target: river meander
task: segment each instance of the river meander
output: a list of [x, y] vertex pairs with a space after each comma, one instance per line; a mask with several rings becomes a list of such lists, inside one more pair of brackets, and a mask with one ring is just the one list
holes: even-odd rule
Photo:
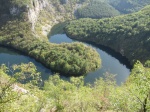
[[[130, 70], [128, 66], [124, 64], [124, 58], [120, 61], [115, 57], [111, 55], [105, 51], [102, 50], [98, 47], [90, 44], [84, 43], [92, 47], [97, 50], [98, 54], [99, 53], [102, 60], [102, 68], [99, 69], [95, 71], [89, 73], [85, 75], [85, 82], [88, 83], [94, 83], [95, 79], [102, 77], [103, 77], [103, 73], [104, 75], [107, 71], [107, 73], [116, 74], [116, 80], [118, 85], [119, 85], [126, 80], [130, 73]], [[32, 62], [36, 65], [38, 72], [41, 72], [43, 80], [44, 79], [48, 79], [49, 76], [53, 74], [50, 69], [47, 68], [43, 66], [43, 65], [32, 58], [30, 57], [8, 48], [0, 47], [0, 64], [5, 64], [10, 67], [11, 65], [16, 64]], [[49, 40], [50, 42], [59, 44], [63, 42], [65, 42], [70, 43], [75, 41], [66, 36], [66, 34], [56, 34], [52, 36], [50, 36]], [[66, 77], [61, 74], [61, 78], [67, 80], [69, 80], [69, 77]]]
[[[97, 50], [97, 51], [100, 55], [102, 62], [102, 68], [99, 69], [95, 71], [88, 73], [85, 77], [85, 82], [92, 83], [96, 80], [94, 79], [98, 79], [99, 77], [103, 77], [105, 73], [115, 74], [116, 75], [116, 79], [118, 86], [119, 84], [120, 86], [121, 82], [125, 82], [125, 81], [129, 75], [130, 74], [130, 70], [128, 66], [126, 65], [125, 64], [126, 58], [125, 60], [123, 56], [121, 59], [123, 60], [119, 60], [115, 57], [114, 57], [108, 53], [102, 50], [98, 47], [97, 46], [86, 43], [84, 43], [92, 47]], [[53, 43], [55, 43], [59, 44], [64, 42], [69, 43], [75, 42], [76, 40], [71, 39], [65, 34], [56, 34], [52, 36], [51, 35], [49, 41]]]

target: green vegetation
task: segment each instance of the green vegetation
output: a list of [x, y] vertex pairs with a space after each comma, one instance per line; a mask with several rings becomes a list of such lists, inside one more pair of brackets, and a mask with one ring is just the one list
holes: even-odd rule
[[118, 11], [110, 5], [108, 3], [96, 1], [94, 1], [90, 2], [88, 5], [84, 6], [80, 7], [82, 8], [77, 9], [77, 17], [80, 18], [100, 18], [107, 17], [111, 17], [119, 15], [119, 11]]
[[149, 5], [150, 3], [150, 1], [148, 0], [83, 0], [84, 3], [92, 4], [91, 3], [96, 1], [105, 3], [110, 5], [121, 13], [124, 14], [136, 12], [140, 10], [147, 5]]
[[[83, 19], [72, 21], [66, 28], [67, 33], [74, 38], [86, 41], [92, 41], [96, 43], [111, 47], [112, 48], [126, 56], [131, 61], [139, 59], [142, 63], [138, 61], [134, 66], [128, 79], [125, 83], [118, 87], [115, 82], [114, 76], [108, 73], [105, 74], [106, 78], [100, 78], [92, 85], [89, 84], [85, 85], [82, 77], [77, 78], [73, 77], [68, 81], [61, 80], [58, 74], [50, 77], [45, 83], [43, 87], [41, 76], [36, 70], [36, 67], [31, 63], [27, 64], [15, 65], [8, 69], [5, 65], [0, 66], [0, 112], [30, 112], [49, 111], [68, 112], [72, 111], [79, 112], [96, 112], [100, 111], [104, 112], [108, 111], [115, 112], [135, 112], [137, 111], [146, 112], [150, 111], [150, 72], [150, 61], [149, 61], [145, 61], [150, 58], [150, 43], [149, 45], [150, 37], [150, 5], [137, 13], [129, 15], [99, 20], [97, 19]], [[22, 1], [18, 0], [0, 0], [0, 21], [0, 45], [11, 47], [31, 56], [41, 62], [46, 66], [56, 71], [62, 72], [67, 75], [82, 75], [99, 67], [101, 64], [99, 57], [95, 50], [81, 43], [65, 44], [66, 43], [58, 45], [50, 43], [44, 39], [36, 38], [31, 31], [31, 25], [28, 21], [27, 16], [27, 12], [20, 13], [19, 15], [13, 16], [9, 15], [9, 9], [12, 3], [20, 7], [24, 7], [24, 5], [28, 4], [29, 0]], [[70, 4], [64, 4], [64, 6], [68, 6], [65, 11], [69, 11], [67, 19], [70, 13], [72, 14], [72, 10], [76, 2], [77, 1], [73, 0]], [[58, 11], [61, 9], [60, 0], [52, 0]], [[37, 25], [37, 30], [41, 28], [41, 27]], [[77, 2], [83, 2], [86, 0], [81, 0]], [[13, 75], [9, 76], [8, 77], [8, 73]]]
[[[59, 75], [50, 76], [48, 80], [44, 82], [44, 87], [34, 85], [34, 83], [32, 83], [32, 79], [25, 84], [21, 84], [14, 80], [22, 79], [22, 76], [18, 75], [17, 76], [14, 74], [22, 74], [22, 73], [26, 76], [27, 72], [29, 77], [33, 74], [40, 74], [36, 72], [35, 67], [32, 63], [19, 65], [16, 66], [23, 68], [18, 71], [13, 72], [15, 77], [8, 77], [7, 74], [11, 69], [11, 71], [15, 70], [14, 67], [10, 69], [3, 65], [0, 69], [0, 111], [3, 112], [18, 112], [23, 111], [32, 112], [47, 111], [70, 112], [76, 111], [81, 112], [85, 111], [86, 112], [99, 112], [99, 111], [103, 112], [107, 111], [114, 112], [118, 111], [121, 112], [135, 112], [139, 111], [144, 112], [150, 112], [150, 81], [149, 83], [150, 77], [150, 68], [145, 66], [145, 67], [138, 61], [134, 66], [130, 75], [126, 83], [121, 85], [122, 86], [117, 86], [115, 82], [114, 76], [108, 73], [105, 74], [105, 78], [101, 78], [97, 80], [93, 85], [87, 84], [89, 85], [84, 85], [83, 77], [77, 77], [79, 78], [72, 77], [69, 81], [65, 81], [60, 79]], [[30, 66], [32, 68], [25, 73], [24, 71]], [[14, 89], [15, 86], [18, 89]]]
[[8, 0], [11, 1], [12, 4], [16, 5], [16, 4], [20, 7], [27, 5], [29, 5], [30, 7], [31, 1], [29, 0]]
[[9, 16], [9, 20], [2, 19], [2, 21], [5, 21], [0, 26], [0, 45], [7, 46], [13, 48], [22, 52], [34, 58], [38, 61], [42, 63], [49, 68], [53, 70], [70, 76], [71, 75], [75, 75], [73, 76], [79, 75], [83, 75], [91, 71], [95, 70], [101, 66], [101, 62], [99, 54], [93, 49], [81, 43], [65, 44], [66, 43], [62, 44], [59, 45], [50, 43], [46, 40], [41, 38], [36, 38], [32, 31], [31, 30], [31, 25], [28, 21], [27, 16], [27, 12], [24, 12], [14, 16]]
[[148, 0], [109, 0], [110, 5], [111, 5], [119, 11], [124, 14], [129, 13], [135, 12], [140, 10], [141, 9], [145, 6], [150, 4], [150, 1]]
[[58, 71], [65, 74], [70, 75], [82, 75], [89, 72], [90, 71], [92, 71], [100, 67], [101, 64], [98, 53], [93, 49], [81, 43], [65, 44], [66, 43], [62, 44], [59, 45], [50, 43], [47, 41], [40, 40], [36, 38], [30, 37], [33, 36], [29, 33], [28, 29], [30, 29], [30, 27], [28, 24], [28, 23], [17, 21], [11, 21], [0, 31], [0, 35], [5, 35], [4, 37], [0, 37], [0, 44], [2, 45], [11, 47], [31, 56], [42, 63], [49, 68], [50, 68], [53, 70]]
[[149, 59], [150, 55], [150, 17], [150, 6], [148, 6], [138, 12], [128, 15], [121, 16], [105, 19], [83, 19], [71, 21], [66, 27], [65, 30], [68, 35], [72, 38], [81, 40], [86, 41], [92, 41], [98, 44], [110, 47], [111, 48], [125, 56], [129, 59], [131, 63], [136, 62], [134, 61], [139, 60], [143, 63], [147, 60]]
[[64, 16], [66, 20], [70, 19], [74, 19], [74, 12], [76, 9], [76, 4], [82, 2], [82, 0], [51, 0], [52, 4], [55, 6], [55, 10], [57, 10], [60, 15], [64, 15]]
[[[14, 66], [13, 68], [8, 68], [4, 65], [1, 66], [0, 71], [0, 112], [7, 112], [5, 111], [13, 112], [13, 111], [17, 112], [22, 111], [33, 112], [37, 111], [41, 104], [40, 101], [37, 105], [37, 98], [41, 98], [40, 97], [41, 91], [40, 94], [38, 89], [35, 90], [34, 93], [33, 95], [31, 91], [30, 92], [28, 95], [28, 90], [24, 89], [27, 87], [31, 89], [32, 91], [32, 88], [38, 88], [35, 86], [35, 82], [39, 80], [37, 79], [35, 80], [31, 78], [30, 81], [28, 78], [33, 76], [33, 74], [40, 74], [36, 72], [36, 70], [35, 66], [31, 63], [27, 64], [15, 65]], [[26, 80], [26, 78], [29, 80], [26, 83], [26, 85], [21, 84], [17, 82], [23, 79]], [[6, 74], [9, 72], [11, 72], [12, 76], [11, 77]], [[38, 97], [35, 96], [34, 94], [38, 94]], [[23, 75], [18, 75], [18, 74], [22, 74]], [[19, 71], [18, 70], [20, 68], [21, 68]], [[30, 77], [26, 77], [26, 76], [28, 76]], [[40, 99], [38, 99], [39, 102]], [[17, 71], [16, 69], [17, 68]]]

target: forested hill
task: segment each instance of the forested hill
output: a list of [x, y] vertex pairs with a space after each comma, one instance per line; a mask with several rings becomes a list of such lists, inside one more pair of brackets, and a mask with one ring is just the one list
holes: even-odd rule
[[111, 17], [116, 16], [120, 14], [118, 10], [117, 10], [107, 3], [105, 2], [93, 1], [89, 3], [89, 4], [78, 9], [77, 10], [76, 14], [78, 18], [88, 18], [86, 17], [91, 18], [96, 18]]
[[109, 47], [124, 55], [132, 62], [136, 60], [140, 60], [140, 61], [144, 62], [149, 59], [150, 55], [150, 6], [146, 6], [145, 8], [136, 13], [131, 14], [127, 15], [121, 16], [105, 19], [83, 19], [71, 21], [65, 29], [66, 29], [66, 33], [72, 38], [88, 41], [92, 41], [98, 44], [104, 45]]
[[83, 0], [82, 4], [83, 4], [82, 6], [77, 9], [76, 14], [77, 18], [97, 18], [97, 19], [105, 17], [111, 17], [121, 14], [126, 14], [136, 12], [140, 10], [145, 6], [150, 4], [150, 1], [148, 0]]
[[116, 9], [122, 13], [125, 14], [129, 13], [136, 12], [145, 6], [149, 4], [150, 4], [150, 0], [108, 0], [110, 4], [111, 5]]

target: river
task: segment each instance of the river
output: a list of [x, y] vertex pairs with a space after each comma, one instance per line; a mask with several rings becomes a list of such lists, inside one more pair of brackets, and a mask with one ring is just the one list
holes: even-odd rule
[[[94, 48], [100, 55], [102, 62], [102, 67], [99, 69], [95, 71], [88, 73], [85, 77], [85, 82], [88, 83], [92, 83], [96, 80], [95, 79], [101, 78], [99, 77], [104, 77], [104, 74], [108, 73], [116, 75], [116, 78], [115, 76], [118, 85], [122, 84], [121, 83], [121, 82], [125, 82], [125, 81], [129, 75], [130, 74], [130, 70], [128, 66], [126, 65], [125, 64], [127, 60], [123, 57], [121, 57], [121, 60], [118, 60], [117, 57], [115, 57], [106, 52], [102, 50], [98, 47], [94, 45], [86, 43], [84, 43]], [[67, 34], [56, 34], [52, 36], [51, 35], [49, 41], [53, 43], [55, 43], [59, 44], [64, 42], [71, 43], [76, 41], [77, 40], [70, 39], [70, 38], [65, 35]], [[118, 58], [120, 58], [119, 56]]]
[[[117, 58], [102, 50], [98, 47], [90, 44], [84, 43], [92, 47], [97, 50], [98, 54], [99, 53], [102, 60], [102, 68], [99, 69], [95, 71], [89, 73], [85, 75], [85, 79], [84, 77], [85, 83], [89, 83], [93, 84], [95, 80], [99, 78], [104, 76], [105, 73], [116, 74], [116, 80], [118, 85], [119, 85], [126, 80], [130, 73], [130, 71], [129, 67], [127, 67], [123, 61], [124, 61], [124, 58], [122, 58], [120, 62]], [[0, 47], [0, 64], [6, 64], [6, 66], [10, 67], [14, 64], [18, 64], [31, 62], [35, 64], [38, 72], [41, 72], [42, 76], [42, 77], [44, 80], [48, 79], [49, 76], [53, 74], [50, 69], [47, 68], [43, 66], [43, 65], [32, 58], [30, 57], [15, 51], [13, 49], [3, 48], [5, 47]], [[66, 36], [66, 34], [56, 34], [52, 36], [50, 36], [49, 40], [50, 42], [60, 44], [60, 43], [65, 42], [70, 43], [75, 41]], [[67, 80], [69, 80], [69, 77], [64, 77], [66, 76], [61, 75], [61, 78]]]

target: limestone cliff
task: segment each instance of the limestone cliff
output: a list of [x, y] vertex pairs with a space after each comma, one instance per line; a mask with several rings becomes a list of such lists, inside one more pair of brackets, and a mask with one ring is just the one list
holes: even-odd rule
[[[32, 27], [31, 28], [32, 31], [35, 36], [40, 38], [42, 37], [46, 37], [52, 26], [59, 22], [66, 21], [64, 20], [69, 19], [74, 18], [73, 13], [74, 12], [70, 11], [72, 4], [70, 5], [68, 2], [68, 0], [64, 0], [57, 2], [59, 1], [49, 0], [26, 0], [29, 2], [23, 2], [19, 1], [19, 3], [15, 3], [18, 1], [14, 0], [13, 1], [9, 7], [8, 5], [9, 13], [12, 16], [17, 16], [21, 14], [26, 13], [26, 20], [28, 20], [31, 24]], [[11, 0], [6, 0], [9, 1]]]
[[22, 0], [24, 1], [18, 0], [0, 0], [0, 21], [4, 21], [5, 22], [1, 22], [0, 25], [8, 21], [13, 21], [9, 18], [15, 17], [19, 19], [20, 21], [20, 17], [23, 21], [27, 21], [31, 26], [30, 28], [34, 36], [40, 39], [47, 39], [47, 36], [51, 29], [53, 25], [58, 24], [56, 23], [62, 22], [66, 20], [74, 19], [75, 18], [74, 15], [75, 10], [80, 6], [81, 6], [81, 4], [79, 5], [79, 2], [69, 2], [69, 0], [56, 0], [58, 1], [52, 0]]
[[46, 7], [50, 6], [50, 3], [46, 0], [29, 0], [29, 3], [27, 4], [22, 4], [20, 7], [17, 3], [16, 5], [13, 1], [9, 8], [9, 12], [11, 16], [17, 16], [22, 13], [25, 12], [27, 13], [27, 18], [32, 25], [32, 30], [34, 30], [36, 22], [37, 22], [39, 15], [42, 10], [46, 9]]
[[56, 2], [52, 0], [31, 0], [31, 4], [30, 8], [29, 5], [27, 10], [28, 12], [28, 18], [30, 22], [32, 25], [32, 30], [36, 36], [37, 37], [41, 38], [42, 37], [47, 37], [48, 32], [49, 33], [52, 26], [60, 22], [62, 22], [68, 19], [74, 18], [74, 16], [72, 16], [72, 12], [70, 12], [71, 6], [69, 5], [67, 0], [63, 1], [64, 4], [63, 4], [60, 2]]
[[27, 8], [29, 9], [27, 10], [28, 12], [28, 18], [29, 20], [32, 24], [32, 30], [34, 30], [35, 25], [38, 19], [40, 11], [49, 6], [49, 4], [47, 0], [31, 0], [31, 2], [32, 6]]

